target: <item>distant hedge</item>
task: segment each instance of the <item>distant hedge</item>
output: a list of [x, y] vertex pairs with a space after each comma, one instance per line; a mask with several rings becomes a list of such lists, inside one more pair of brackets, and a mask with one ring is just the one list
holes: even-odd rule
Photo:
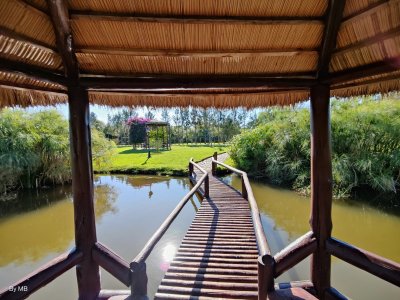
[[[22, 188], [35, 188], [68, 182], [71, 180], [70, 161], [69, 128], [68, 121], [55, 110], [51, 110], [31, 113], [22, 110], [4, 109], [0, 111], [0, 195], [5, 194], [10, 191]], [[108, 163], [111, 157], [115, 144], [107, 140], [102, 133], [92, 128], [92, 140], [93, 162], [94, 166], [101, 166]]]
[[[332, 155], [334, 196], [339, 197], [349, 196], [356, 188], [367, 188], [378, 193], [398, 194], [400, 183], [400, 102], [396, 100], [333, 101], [331, 110], [332, 138]], [[308, 108], [298, 108], [294, 109], [272, 109], [260, 114], [258, 121], [259, 125], [255, 129], [244, 132], [233, 139], [231, 150], [231, 156], [236, 165], [254, 177], [265, 178], [273, 183], [288, 186], [305, 193], [309, 193], [310, 185], [310, 114]], [[396, 200], [400, 203], [398, 195]]]

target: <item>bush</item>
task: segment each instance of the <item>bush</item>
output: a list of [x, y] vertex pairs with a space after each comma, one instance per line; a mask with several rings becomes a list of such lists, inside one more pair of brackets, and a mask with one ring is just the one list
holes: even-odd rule
[[[19, 110], [3, 109], [0, 113], [0, 189], [3, 194], [12, 190], [20, 188], [32, 188], [65, 183], [71, 181], [69, 130], [68, 122], [57, 111], [52, 110], [33, 113], [29, 113]], [[103, 164], [111, 159], [112, 150], [116, 145], [106, 140], [103, 134], [94, 129], [92, 132], [92, 147], [94, 160], [94, 164]]]
[[[354, 101], [332, 101], [332, 157], [334, 194], [338, 197], [348, 196], [351, 192], [358, 188], [368, 188], [375, 192], [393, 194], [398, 192], [400, 176], [400, 102], [393, 100], [386, 100], [376, 101], [372, 100]], [[252, 176], [266, 178], [273, 183], [289, 186], [300, 191], [308, 193], [310, 186], [310, 116], [307, 108], [300, 109], [273, 109], [261, 114], [259, 118], [261, 124], [253, 130], [242, 133], [234, 138], [231, 147], [231, 156], [237, 166], [246, 171]]]

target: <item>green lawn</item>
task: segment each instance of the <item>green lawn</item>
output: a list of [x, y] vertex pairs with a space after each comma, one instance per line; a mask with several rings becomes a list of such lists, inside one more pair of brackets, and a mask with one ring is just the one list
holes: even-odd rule
[[121, 147], [117, 148], [117, 154], [112, 159], [112, 163], [110, 167], [95, 170], [96, 172], [129, 173], [135, 174], [136, 173], [158, 174], [171, 175], [187, 175], [188, 163], [191, 156], [196, 161], [211, 156], [215, 152], [221, 153], [226, 151], [228, 147], [220, 146], [213, 147], [207, 146], [184, 146], [172, 145], [172, 150], [168, 151], [151, 152], [151, 158], [147, 159], [147, 150], [133, 150], [132, 147]]

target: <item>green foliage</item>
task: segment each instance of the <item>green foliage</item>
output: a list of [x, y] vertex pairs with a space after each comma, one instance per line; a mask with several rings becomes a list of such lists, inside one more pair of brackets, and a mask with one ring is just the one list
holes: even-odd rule
[[[398, 192], [400, 181], [400, 102], [393, 100], [384, 100], [378, 101], [365, 99], [361, 101], [334, 101], [332, 105], [332, 155], [334, 192], [337, 197], [348, 196], [355, 188], [367, 187], [378, 193], [394, 193]], [[310, 118], [308, 109], [304, 108], [296, 109], [271, 109], [261, 114], [257, 122], [259, 125], [253, 130], [244, 132], [233, 139], [231, 150], [231, 156], [236, 165], [253, 176], [266, 178], [273, 183], [290, 186], [303, 192], [309, 192], [310, 180]]]
[[112, 158], [116, 151], [116, 145], [113, 141], [109, 141], [109, 140], [105, 138], [104, 133], [92, 128], [91, 132], [92, 142], [92, 153], [93, 165], [94, 169], [107, 168], [111, 166], [112, 162]]
[[[48, 185], [61, 184], [71, 180], [69, 130], [68, 122], [56, 111], [52, 110], [30, 113], [20, 110], [3, 109], [0, 113], [0, 189], [3, 194], [12, 190], [20, 188], [27, 188], [40, 187]], [[93, 165], [105, 165], [107, 160], [111, 160], [111, 149], [115, 146], [105, 139], [103, 134], [94, 129], [92, 138], [94, 158]]]
[[144, 143], [146, 140], [146, 125], [141, 123], [133, 123], [135, 124], [131, 124], [129, 130], [129, 143], [135, 145], [136, 147], [136, 144]]

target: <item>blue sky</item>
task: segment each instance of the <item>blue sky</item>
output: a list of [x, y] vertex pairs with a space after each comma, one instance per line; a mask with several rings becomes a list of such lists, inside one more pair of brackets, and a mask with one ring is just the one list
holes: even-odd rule
[[[90, 111], [95, 113], [100, 120], [106, 123], [108, 118], [107, 119], [108, 114], [113, 115], [117, 113], [123, 109], [124, 108], [115, 108], [103, 106], [95, 105], [91, 105], [90, 107]], [[64, 116], [68, 119], [69, 117], [68, 105], [66, 104], [59, 104], [61, 105], [56, 105], [54, 108], [58, 111]], [[51, 109], [53, 107], [45, 106], [41, 106], [43, 107], [39, 107], [27, 108], [27, 111], [38, 111]], [[137, 110], [139, 114], [139, 115], [143, 116], [147, 110], [142, 108], [138, 108]], [[160, 114], [158, 111], [156, 114], [156, 119], [160, 119]]]

